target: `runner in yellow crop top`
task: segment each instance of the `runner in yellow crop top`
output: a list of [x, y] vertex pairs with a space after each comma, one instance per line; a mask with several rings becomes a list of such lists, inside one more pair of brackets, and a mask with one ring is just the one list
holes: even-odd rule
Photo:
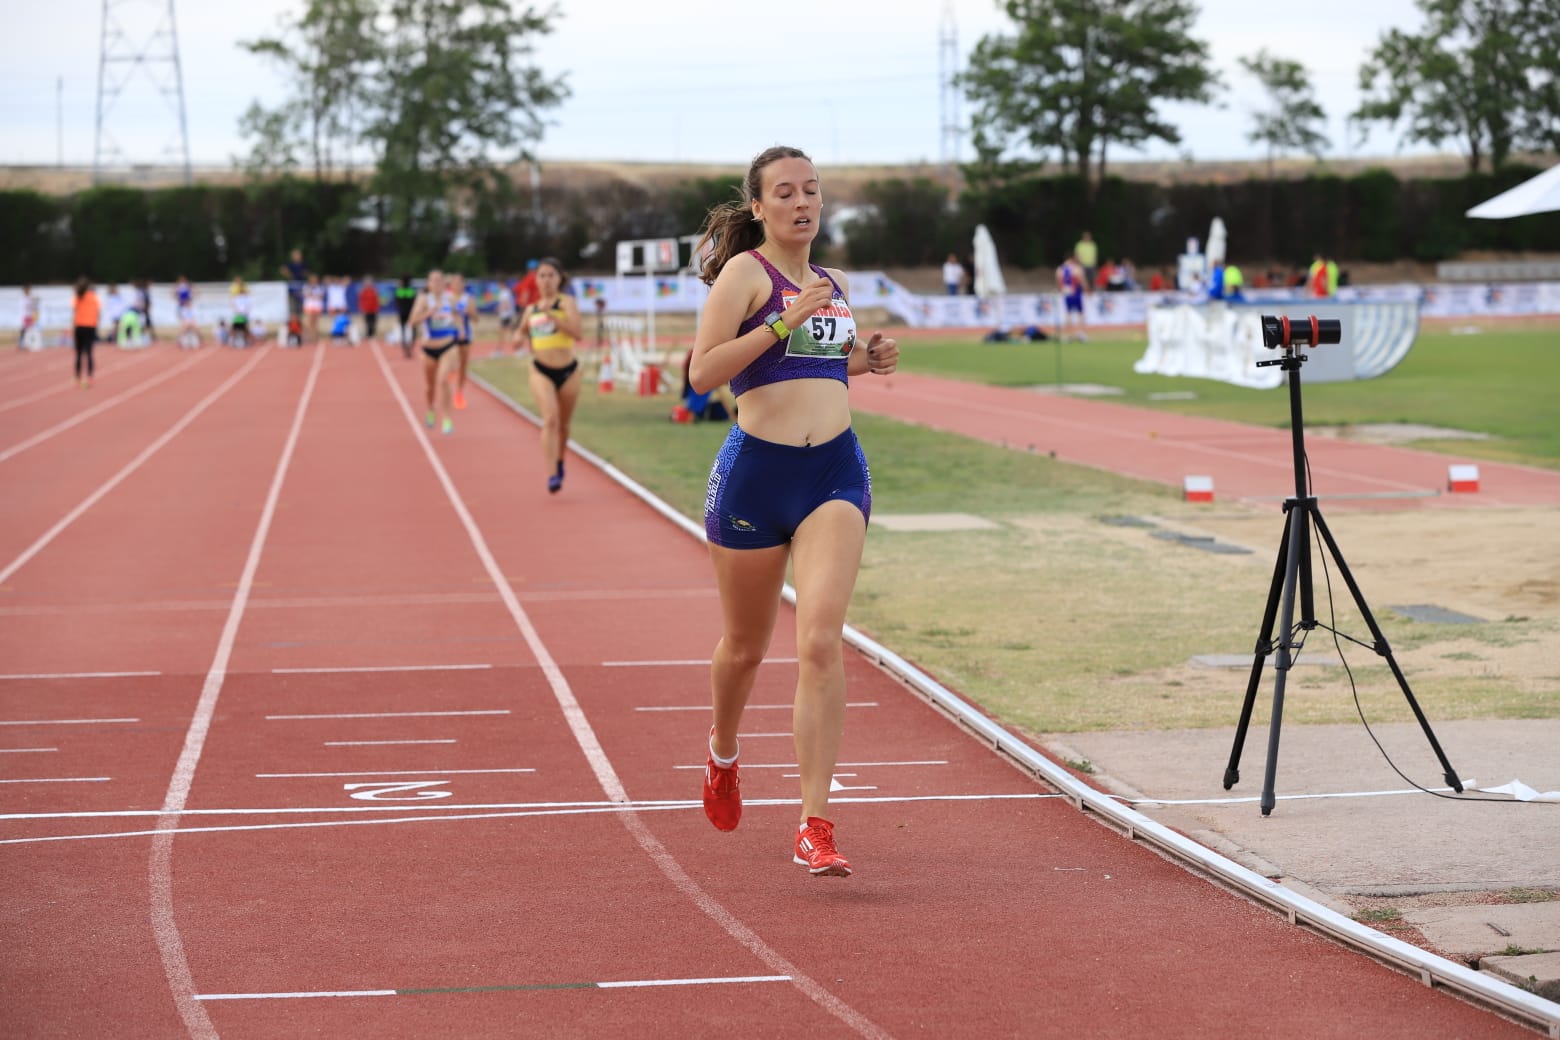
[[567, 278], [558, 259], [547, 258], [540, 261], [535, 273], [539, 297], [538, 302], [526, 308], [518, 325], [517, 342], [528, 345], [533, 355], [529, 378], [531, 390], [542, 418], [541, 446], [544, 462], [549, 471], [547, 482], [549, 492], [556, 493], [561, 489], [564, 477], [564, 455], [568, 445], [572, 415], [578, 400], [582, 378], [574, 351], [576, 341], [581, 335], [581, 320], [576, 299], [565, 292]]

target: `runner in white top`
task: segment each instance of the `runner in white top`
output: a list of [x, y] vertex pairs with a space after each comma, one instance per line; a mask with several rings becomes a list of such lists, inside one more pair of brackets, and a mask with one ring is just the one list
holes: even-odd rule
[[325, 285], [325, 306], [328, 313], [334, 315], [346, 313], [348, 309], [347, 290], [347, 280], [343, 278], [327, 278]]
[[40, 304], [30, 285], [23, 285], [21, 291], [18, 344], [20, 349], [37, 350], [42, 348], [41, 330], [39, 324]]

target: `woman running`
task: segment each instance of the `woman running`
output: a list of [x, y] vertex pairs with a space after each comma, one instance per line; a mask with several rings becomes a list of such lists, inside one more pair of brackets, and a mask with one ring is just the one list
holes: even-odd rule
[[73, 321], [74, 329], [75, 363], [74, 374], [77, 385], [83, 388], [91, 388], [95, 371], [93, 352], [98, 336], [101, 305], [89, 279], [83, 276], [76, 283]]
[[871, 502], [871, 473], [852, 429], [848, 398], [848, 377], [894, 372], [898, 345], [876, 331], [860, 349], [845, 275], [810, 263], [810, 249], [820, 225], [821, 191], [817, 170], [803, 151], [775, 146], [753, 159], [739, 200], [710, 212], [696, 254], [704, 257], [703, 278], [711, 287], [700, 321], [690, 368], [691, 384], [702, 393], [729, 381], [741, 413], [712, 467], [705, 503], [705, 525], [721, 601], [723, 631], [712, 658], [713, 724], [702, 795], [707, 816], [719, 830], [734, 830], [742, 814], [737, 762], [740, 720], [771, 638], [789, 562], [793, 569], [799, 666], [792, 725], [802, 793], [799, 825], [793, 836], [793, 859], [816, 876], [849, 876], [853, 867], [836, 848], [833, 823], [825, 816], [844, 723], [846, 697], [841, 632], [862, 555]]
[[546, 483], [550, 494], [561, 490], [565, 474], [564, 457], [569, 440], [571, 423], [583, 379], [574, 353], [576, 342], [581, 335], [581, 320], [576, 299], [563, 291], [568, 281], [558, 260], [547, 257], [539, 261], [535, 270], [539, 299], [524, 310], [519, 323], [517, 347], [521, 341], [528, 343], [533, 356], [529, 379], [531, 391], [542, 417], [541, 447], [546, 465], [553, 468]]
[[411, 315], [412, 323], [421, 340], [426, 391], [425, 425], [431, 429], [438, 423], [443, 434], [450, 434], [453, 430], [450, 403], [450, 378], [457, 360], [456, 342], [460, 328], [453, 301], [447, 292], [442, 271], [434, 270], [429, 273], [425, 293], [419, 297]]

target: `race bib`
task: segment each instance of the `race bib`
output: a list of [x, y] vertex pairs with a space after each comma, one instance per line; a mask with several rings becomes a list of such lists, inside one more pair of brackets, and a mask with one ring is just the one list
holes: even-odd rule
[[[792, 331], [787, 341], [785, 355], [796, 357], [844, 358], [849, 355], [856, 342], [856, 324], [848, 303], [842, 296], [835, 295], [830, 304], [822, 308]], [[782, 309], [789, 307], [799, 293], [782, 291]]]
[[550, 336], [557, 332], [558, 327], [556, 322], [548, 312], [536, 312], [529, 318], [529, 328], [532, 336], [538, 338]]

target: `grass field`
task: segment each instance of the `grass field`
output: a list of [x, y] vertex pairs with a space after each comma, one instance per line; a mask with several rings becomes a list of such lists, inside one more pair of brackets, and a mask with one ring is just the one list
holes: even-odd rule
[[[1413, 422], [1490, 434], [1488, 441], [1420, 442], [1417, 447], [1446, 450], [1491, 459], [1560, 468], [1560, 321], [1549, 327], [1493, 328], [1472, 336], [1425, 329], [1401, 364], [1381, 378], [1344, 383], [1303, 383], [1307, 426]], [[1086, 344], [1022, 343], [972, 345], [969, 340], [912, 340], [903, 345], [904, 370], [1009, 386], [1052, 384], [1061, 382], [1102, 384], [1123, 390], [1111, 401], [1173, 412], [1269, 426], [1288, 426], [1286, 390], [1252, 390], [1209, 380], [1138, 374], [1131, 367], [1147, 346], [1140, 333], [1102, 333]], [[1153, 394], [1195, 392], [1194, 400], [1158, 400]]]
[[[1276, 510], [1258, 515], [1252, 554], [1219, 556], [1170, 545], [1143, 528], [1113, 526], [1104, 519], [1124, 515], [1146, 518], [1161, 528], [1194, 527], [1211, 519], [1205, 507], [1187, 505], [1171, 490], [873, 416], [858, 415], [855, 424], [873, 466], [875, 514], [974, 512], [998, 524], [994, 530], [936, 533], [872, 531], [849, 620], [1010, 723], [1038, 732], [1233, 725], [1245, 686], [1245, 672], [1207, 669], [1188, 663], [1195, 654], [1252, 654], [1282, 522]], [[1551, 614], [1511, 610], [1475, 631], [1415, 624], [1377, 606], [1375, 611], [1407, 672], [1438, 677], [1415, 693], [1432, 718], [1535, 717], [1554, 713], [1552, 665], [1508, 668], [1500, 657], [1553, 646], [1560, 624]], [[1547, 459], [1532, 444], [1550, 444], [1548, 465], [1560, 464], [1560, 445], [1553, 430], [1521, 438], [1516, 430], [1544, 428], [1534, 392], [1524, 389], [1503, 407], [1480, 399], [1461, 403], [1460, 420], [1424, 410], [1393, 380], [1415, 380], [1428, 393], [1459, 401], [1464, 379], [1477, 372], [1483, 387], [1537, 382], [1525, 364], [1541, 337], [1516, 336], [1487, 351], [1479, 340], [1450, 337], [1428, 352], [1419, 374], [1407, 365], [1380, 380], [1336, 388], [1329, 421], [1407, 421], [1513, 431], [1498, 442], [1529, 462]], [[586, 390], [573, 435], [691, 517], [700, 517], [708, 466], [727, 430], [724, 424], [678, 425], [668, 422], [671, 400]], [[1045, 383], [1054, 347], [914, 342], [905, 349], [906, 368], [1019, 384]], [[1067, 346], [1065, 380], [1122, 386], [1134, 405], [1168, 383], [1182, 389], [1191, 381], [1140, 377], [1130, 371], [1142, 344], [1124, 340]], [[1298, 722], [1349, 722], [1355, 712], [1341, 668], [1299, 669], [1290, 685], [1285, 718]], [[1288, 412], [1279, 394], [1199, 383], [1197, 401], [1175, 403], [1177, 410], [1280, 423]], [[1412, 719], [1383, 661], [1359, 647], [1348, 655], [1372, 720]], [[1386, 516], [1332, 523], [1346, 546], [1376, 529], [1388, 545], [1403, 541], [1399, 518]], [[478, 370], [521, 403], [530, 405], [522, 367], [515, 361], [487, 361]], [[1390, 589], [1380, 571], [1351, 558], [1369, 599]], [[1339, 628], [1370, 638], [1349, 604], [1339, 601]], [[1335, 658], [1329, 642], [1317, 631], [1310, 654]], [[1490, 373], [1458, 359], [1477, 350]], [[1379, 384], [1384, 404], [1355, 390]], [[1232, 521], [1254, 520], [1230, 505]]]

